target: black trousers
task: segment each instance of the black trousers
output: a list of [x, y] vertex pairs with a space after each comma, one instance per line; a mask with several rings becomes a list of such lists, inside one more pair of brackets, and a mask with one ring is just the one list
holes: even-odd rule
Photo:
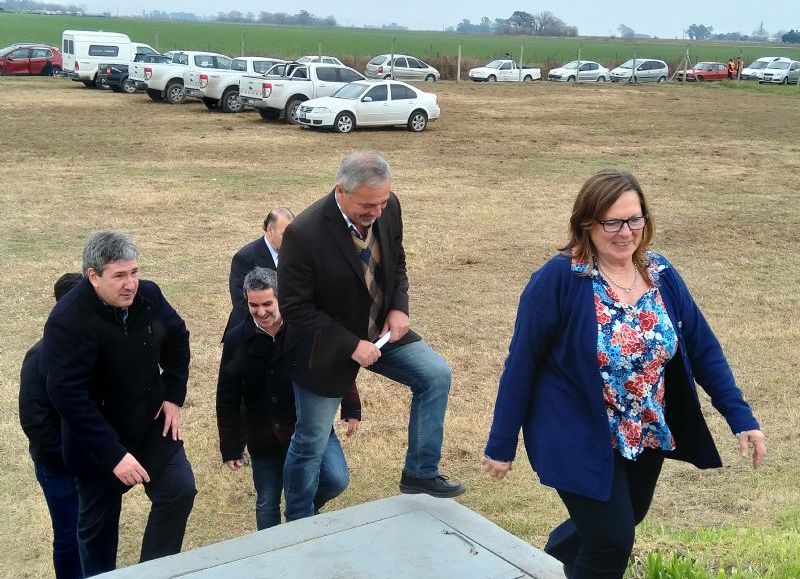
[[621, 579], [626, 569], [634, 543], [635, 527], [644, 517], [649, 509], [663, 462], [664, 456], [661, 452], [645, 449], [636, 461], [628, 460], [615, 452], [613, 479], [610, 500], [598, 501], [579, 495], [558, 491], [560, 497], [568, 510], [570, 517], [551, 532], [544, 551], [563, 562], [569, 579]]
[[[151, 475], [151, 482], [143, 484], [145, 491], [152, 504], [142, 542], [140, 562], [178, 553], [180, 552], [188, 518], [192, 509], [196, 492], [194, 474], [182, 447], [155, 476]], [[95, 479], [77, 478], [79, 508], [78, 521], [78, 540], [82, 570], [85, 578], [115, 569], [118, 543], [122, 495], [131, 488], [124, 485], [113, 475]]]

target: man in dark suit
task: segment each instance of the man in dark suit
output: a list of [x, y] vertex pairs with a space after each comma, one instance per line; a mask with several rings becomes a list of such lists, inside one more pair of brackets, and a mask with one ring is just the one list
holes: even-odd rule
[[[21, 370], [19, 402], [19, 415], [22, 428], [29, 440], [29, 450], [34, 464], [36, 477], [43, 491], [50, 514], [53, 532], [53, 560], [56, 579], [75, 579], [83, 577], [80, 561], [77, 537], [78, 497], [74, 476], [66, 469], [62, 456], [61, 431], [61, 420], [46, 393], [46, 376], [40, 373], [41, 339], [29, 349], [25, 356]], [[57, 302], [82, 280], [81, 273], [65, 273], [54, 284], [55, 298]]]
[[[296, 420], [293, 386], [288, 370], [295, 344], [287, 341], [279, 306], [277, 274], [273, 270], [258, 267], [246, 275], [243, 285], [250, 317], [236, 325], [227, 335], [224, 343], [217, 387], [216, 407], [222, 460], [231, 471], [239, 471], [244, 465], [242, 449], [244, 441], [242, 433], [245, 424], [248, 435], [246, 443], [251, 459], [252, 473], [256, 494], [256, 520], [258, 531], [280, 524], [280, 507], [283, 484], [283, 465]], [[320, 472], [319, 487], [314, 499], [315, 511], [342, 493], [349, 484], [348, 468], [337, 434], [331, 429]], [[354, 384], [342, 400], [342, 421], [348, 423], [347, 436], [351, 436], [357, 431], [361, 417], [361, 408], [357, 389]]]
[[[306, 343], [304, 359], [298, 360], [298, 371], [293, 375], [298, 419], [284, 466], [284, 489], [287, 521], [313, 515], [313, 498], [317, 488], [320, 462], [339, 401], [362, 367], [409, 386], [412, 393], [406, 461], [400, 482], [400, 492], [452, 497], [462, 494], [465, 487], [439, 473], [444, 421], [451, 378], [449, 366], [415, 333], [409, 330], [408, 291], [400, 203], [391, 190], [391, 171], [387, 162], [375, 152], [356, 152], [344, 158], [337, 174], [335, 189], [301, 213], [285, 232], [279, 267], [281, 290], [281, 309], [287, 324], [287, 338], [298, 333]], [[391, 340], [380, 350], [373, 342], [389, 331]]]
[[142, 543], [141, 562], [179, 552], [196, 492], [193, 472], [183, 449], [180, 410], [186, 395], [189, 361], [189, 334], [183, 320], [167, 302], [156, 283], [139, 279], [138, 250], [128, 236], [115, 232], [99, 232], [87, 239], [83, 255], [83, 280], [56, 304], [45, 326], [42, 348], [41, 372], [47, 375], [47, 393], [62, 419], [62, 446], [66, 468], [76, 476], [79, 503], [78, 538], [82, 570], [86, 577], [115, 569], [122, 494], [141, 482], [152, 504]]
[[256, 267], [264, 267], [273, 270], [277, 270], [283, 234], [288, 224], [294, 219], [294, 215], [288, 208], [280, 207], [269, 212], [263, 223], [264, 235], [241, 248], [232, 258], [229, 280], [229, 286], [232, 308], [223, 336], [236, 325], [243, 320], [249, 318], [248, 308], [242, 290], [244, 277]]

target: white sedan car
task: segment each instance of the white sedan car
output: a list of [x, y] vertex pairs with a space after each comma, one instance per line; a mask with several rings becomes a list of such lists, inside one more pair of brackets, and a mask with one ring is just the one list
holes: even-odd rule
[[577, 78], [577, 82], [607, 82], [610, 78], [610, 70], [596, 62], [582, 60], [580, 61], [571, 61], [558, 68], [552, 69], [548, 72], [548, 80], [558, 82], [575, 82]]
[[300, 124], [314, 128], [331, 128], [340, 133], [348, 133], [358, 126], [406, 125], [411, 132], [422, 132], [429, 122], [440, 118], [440, 109], [437, 95], [425, 92], [402, 82], [387, 80], [366, 80], [353, 82], [344, 86], [331, 96], [306, 101], [299, 107], [297, 120]]

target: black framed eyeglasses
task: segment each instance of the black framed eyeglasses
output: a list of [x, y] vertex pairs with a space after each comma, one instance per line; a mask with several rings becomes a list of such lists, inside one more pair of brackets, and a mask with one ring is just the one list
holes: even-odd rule
[[645, 227], [647, 220], [647, 216], [635, 216], [625, 220], [615, 219], [599, 221], [605, 232], [614, 233], [618, 232], [622, 229], [623, 225], [627, 225], [631, 231], [640, 230]]

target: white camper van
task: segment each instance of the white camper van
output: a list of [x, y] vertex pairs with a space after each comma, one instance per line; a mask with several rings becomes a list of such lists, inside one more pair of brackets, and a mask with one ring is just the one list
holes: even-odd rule
[[144, 43], [132, 42], [127, 35], [120, 33], [97, 31], [65, 30], [62, 35], [63, 70], [74, 81], [82, 82], [87, 86], [95, 86], [97, 67], [98, 63], [127, 63], [133, 61], [136, 53], [153, 54], [158, 54], [156, 50]]

